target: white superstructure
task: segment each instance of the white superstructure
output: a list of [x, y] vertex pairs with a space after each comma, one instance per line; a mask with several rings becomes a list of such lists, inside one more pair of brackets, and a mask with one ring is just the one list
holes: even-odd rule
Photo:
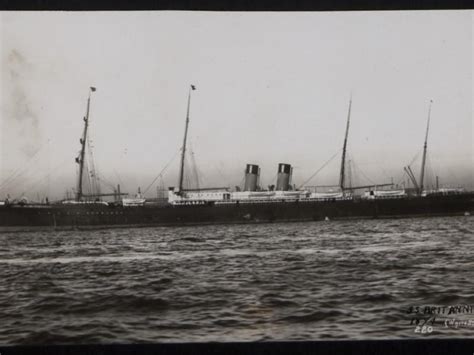
[[404, 190], [372, 190], [370, 191], [366, 191], [362, 197], [362, 198], [367, 199], [377, 199], [384, 198], [382, 199], [393, 198], [403, 198], [408, 196]]
[[180, 193], [178, 188], [169, 189], [168, 202], [175, 205], [187, 204], [188, 205], [216, 203], [214, 204], [239, 203], [259, 203], [307, 201], [345, 200], [352, 199], [352, 195], [340, 192], [326, 193], [314, 193], [304, 190], [276, 191], [230, 191], [224, 188], [220, 189], [198, 190], [186, 190]]

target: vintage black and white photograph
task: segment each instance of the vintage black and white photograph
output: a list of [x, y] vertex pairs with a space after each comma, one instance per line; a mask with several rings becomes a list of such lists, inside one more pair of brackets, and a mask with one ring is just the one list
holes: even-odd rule
[[474, 263], [473, 10], [288, 12], [162, 11], [35, 12], [7, 11], [0, 14], [0, 345], [177, 343], [470, 338], [474, 335]]

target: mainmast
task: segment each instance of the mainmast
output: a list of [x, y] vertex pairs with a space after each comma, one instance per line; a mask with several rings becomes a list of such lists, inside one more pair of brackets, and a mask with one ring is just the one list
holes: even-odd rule
[[350, 99], [348, 113], [346, 128], [345, 137], [344, 141], [343, 148], [341, 163], [340, 176], [339, 185], [342, 191], [343, 190], [345, 189], [345, 165], [346, 153], [348, 136], [350, 120], [351, 110], [352, 98], [352, 94]]
[[423, 155], [422, 160], [420, 177], [419, 190], [419, 194], [422, 194], [423, 190], [425, 167], [426, 159], [427, 147], [428, 131], [429, 133], [430, 116], [431, 112], [432, 100], [430, 100], [429, 110], [428, 115], [427, 125], [425, 138], [423, 150]]
[[182, 150], [181, 155], [180, 174], [179, 175], [179, 193], [182, 194], [183, 189], [184, 167], [185, 153], [186, 149], [187, 135], [189, 123], [190, 103], [191, 95], [191, 91], [195, 90], [195, 86], [194, 85], [190, 85], [188, 96], [187, 112], [185, 126], [185, 130], [184, 134]]
[[85, 151], [87, 139], [88, 124], [90, 107], [91, 92], [97, 91], [95, 87], [90, 87], [87, 103], [86, 116], [82, 119], [84, 119], [84, 128], [82, 138], [80, 139], [81, 147], [80, 155], [76, 159], [76, 161], [79, 165], [79, 171], [77, 187], [76, 196], [76, 201], [80, 201], [83, 196], [82, 183], [83, 177], [84, 163]]

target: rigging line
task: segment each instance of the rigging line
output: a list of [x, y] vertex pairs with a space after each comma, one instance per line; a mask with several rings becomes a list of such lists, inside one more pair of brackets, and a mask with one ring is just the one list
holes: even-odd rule
[[198, 189], [199, 187], [199, 183], [197, 175], [197, 171], [195, 169], [192, 155], [192, 151], [190, 147], [190, 154], [186, 157], [186, 161], [188, 172], [187, 177], [188, 175], [188, 180], [190, 188], [191, 189], [195, 188]]
[[353, 185], [353, 181], [352, 164], [353, 166], [351, 156], [348, 155], [347, 170], [347, 175], [348, 179], [349, 189], [351, 189]]
[[[196, 188], [195, 186], [196, 184], [194, 172], [193, 173], [192, 167], [191, 160], [189, 152], [185, 157], [185, 169], [184, 176], [186, 185], [186, 189], [191, 190]], [[190, 148], [187, 150], [190, 151]]]
[[408, 175], [404, 170], [404, 174], [403, 172], [402, 176], [396, 185], [401, 185], [405, 180], [405, 176], [409, 176]]
[[90, 154], [91, 152], [90, 143], [90, 139], [88, 136], [87, 140], [86, 145], [87, 143], [87, 148], [86, 150], [88, 154], [88, 158], [86, 159], [88, 176], [90, 189], [90, 194], [92, 195], [96, 194], [95, 185], [95, 180], [94, 176], [95, 174], [92, 158]]
[[197, 188], [198, 190], [200, 186], [200, 184], [199, 173], [196, 162], [195, 157], [195, 153], [192, 145], [190, 141], [190, 150], [191, 160], [194, 176]]
[[115, 169], [115, 167], [113, 170], [120, 184], [122, 185], [122, 181], [119, 175]]
[[[422, 149], [415, 154], [415, 155], [411, 161], [407, 166], [411, 166], [419, 156], [422, 151]], [[405, 181], [405, 176], [408, 176], [410, 179], [410, 177], [406, 171], [405, 170], [403, 174], [397, 185], [399, 185]]]
[[245, 186], [244, 181], [245, 183], [245, 175], [244, 175], [241, 180], [238, 186], [240, 189], [241, 187], [242, 192], [244, 190]]
[[41, 144], [38, 150], [36, 150], [32, 156], [26, 161], [26, 165], [22, 167], [18, 167], [13, 173], [2, 182], [1, 183], [2, 185], [14, 175], [18, 173], [20, 169], [28, 169], [29, 165], [29, 162], [34, 159], [38, 154], [44, 147], [49, 141], [48, 142]]
[[353, 162], [353, 166], [367, 179], [370, 183], [375, 184], [375, 182], [368, 177], [360, 168], [355, 162], [356, 161], [352, 160]]
[[422, 151], [422, 149], [419, 151], [418, 151], [414, 157], [408, 165], [409, 166], [411, 166], [414, 162], [419, 156]]
[[161, 175], [159, 182], [159, 186], [157, 186], [157, 198], [166, 198], [165, 188], [165, 184], [162, 176]]
[[16, 180], [16, 178], [20, 177], [24, 172], [20, 171], [22, 170], [26, 170], [24, 171], [26, 172], [28, 168], [23, 167], [19, 167], [9, 176], [0, 184], [0, 190], [7, 186], [12, 182]]
[[[431, 160], [429, 152], [428, 151], [426, 156], [427, 162], [427, 166], [429, 169], [427, 176], [431, 181], [431, 185], [433, 188], [433, 183], [435, 183], [436, 177], [436, 173]], [[431, 174], [431, 176], [428, 175]]]
[[342, 149], [339, 149], [335, 154], [320, 167], [313, 175], [298, 187], [298, 189], [299, 189], [305, 185], [310, 181], [324, 168], [337, 156]]
[[196, 163], [193, 164], [195, 164], [195, 168], [197, 177], [198, 188], [203, 185], [202, 182], [207, 180], [203, 178], [202, 170], [198, 167]]
[[97, 177], [99, 178], [98, 179], [103, 182], [108, 186], [113, 189], [115, 189], [117, 187], [115, 183], [110, 180], [105, 178], [101, 175]]
[[[218, 166], [214, 163], [212, 163], [212, 165], [215, 170], [220, 176], [223, 181], [227, 179], [226, 178]], [[201, 175], [202, 177], [202, 172]]]
[[[30, 177], [31, 175], [31, 179], [34, 179], [35, 178], [34, 171], [31, 171], [23, 176], [20, 174], [17, 176], [11, 181], [7, 183], [4, 187], [0, 188], [0, 192], [1, 190], [5, 190], [8, 188], [17, 188], [26, 184]], [[17, 178], [21, 178], [27, 181], [16, 181]], [[16, 182], [15, 186], [9, 184]]]
[[387, 175], [387, 171], [384, 169], [383, 164], [382, 165], [378, 159], [377, 158], [376, 162], [381, 171], [384, 176], [385, 174], [385, 178], [390, 179], [391, 177], [391, 175], [390, 177], [388, 173]]
[[92, 146], [90, 135], [89, 135], [87, 140], [87, 144], [89, 159], [90, 172], [91, 178], [92, 194], [100, 194], [100, 187], [98, 181], [98, 173], [96, 169], [93, 154], [93, 144]]
[[181, 149], [182, 148], [178, 149], [176, 153], [175, 153], [173, 157], [165, 166], [155, 178], [149, 186], [144, 190], [143, 195], [145, 194], [156, 181], [164, 172], [174, 160], [179, 153], [180, 153]]
[[89, 163], [87, 159], [85, 161], [87, 176], [87, 180], [89, 187], [89, 194], [94, 194], [93, 188], [91, 180], [91, 173]]
[[[198, 181], [201, 186], [204, 185], [203, 181], [207, 181], [205, 173], [203, 173], [203, 171], [199, 165], [197, 163], [196, 165], [196, 169], [198, 176]], [[206, 170], [205, 168], [204, 171]]]
[[6, 186], [12, 182], [23, 174], [26, 173], [31, 166], [29, 163], [34, 159], [35, 159], [40, 151], [41, 151], [45, 144], [42, 144], [38, 150], [33, 154], [33, 156], [28, 159], [25, 166], [21, 167], [19, 167], [10, 175], [2, 182], [0, 184], [0, 189], [4, 188]]
[[94, 177], [96, 186], [97, 194], [100, 195], [101, 193], [101, 189], [100, 182], [101, 182], [97, 168], [96, 168], [94, 172]]
[[117, 187], [116, 186], [108, 180], [104, 178], [101, 176], [100, 176], [96, 173], [97, 180], [100, 182], [102, 182], [107, 186], [113, 190]]
[[40, 183], [50, 177], [53, 173], [54, 172], [56, 172], [58, 168], [62, 167], [64, 164], [68, 162], [70, 158], [69, 157], [65, 159], [60, 163], [53, 169], [53, 172], [49, 172], [49, 173], [43, 176], [36, 180], [31, 184], [28, 187], [23, 193], [25, 195], [29, 192], [35, 187], [39, 186]]
[[192, 189], [191, 181], [192, 175], [191, 177], [192, 172], [190, 168], [189, 158], [189, 154], [188, 154], [184, 156], [184, 170], [183, 174], [184, 178], [185, 189], [189, 189], [188, 190]]
[[400, 185], [406, 181], [406, 177], [408, 177], [410, 180], [410, 176], [409, 175], [404, 169], [403, 172], [401, 176], [396, 185]]

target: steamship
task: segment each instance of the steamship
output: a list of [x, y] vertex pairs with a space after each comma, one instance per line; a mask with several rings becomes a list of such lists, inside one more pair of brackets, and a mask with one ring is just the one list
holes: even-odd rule
[[[133, 198], [126, 197], [119, 189], [113, 194], [115, 201], [109, 202], [102, 200], [103, 195], [88, 195], [83, 192], [83, 178], [91, 96], [95, 89], [91, 87], [88, 98], [83, 132], [80, 140], [81, 149], [76, 161], [79, 165], [79, 171], [75, 198], [45, 203], [29, 203], [25, 200], [0, 200], [0, 227], [11, 227], [39, 226], [51, 228], [94, 228], [118, 226], [186, 225], [232, 223], [257, 223], [372, 218], [386, 218], [420, 216], [468, 215], [474, 213], [474, 192], [457, 189], [437, 188], [433, 190], [424, 189], [424, 179], [430, 112], [428, 117], [420, 176], [417, 180], [410, 167], [404, 168], [414, 187], [410, 188], [393, 188], [393, 184], [384, 184], [361, 186], [346, 186], [346, 152], [351, 112], [352, 98], [349, 103], [347, 122], [343, 144], [339, 183], [336, 191], [320, 192], [306, 188], [297, 188], [291, 184], [292, 166], [284, 162], [278, 165], [276, 186], [271, 186], [267, 189], [261, 189], [259, 185], [260, 167], [255, 164], [246, 164], [243, 189], [215, 188], [187, 189], [183, 188], [184, 167], [190, 112], [191, 93], [195, 88], [192, 84], [189, 89], [183, 143], [181, 150], [180, 171], [177, 187], [169, 187], [167, 199], [157, 201], [148, 199], [138, 194]], [[355, 194], [359, 190], [364, 190], [363, 194]]]

